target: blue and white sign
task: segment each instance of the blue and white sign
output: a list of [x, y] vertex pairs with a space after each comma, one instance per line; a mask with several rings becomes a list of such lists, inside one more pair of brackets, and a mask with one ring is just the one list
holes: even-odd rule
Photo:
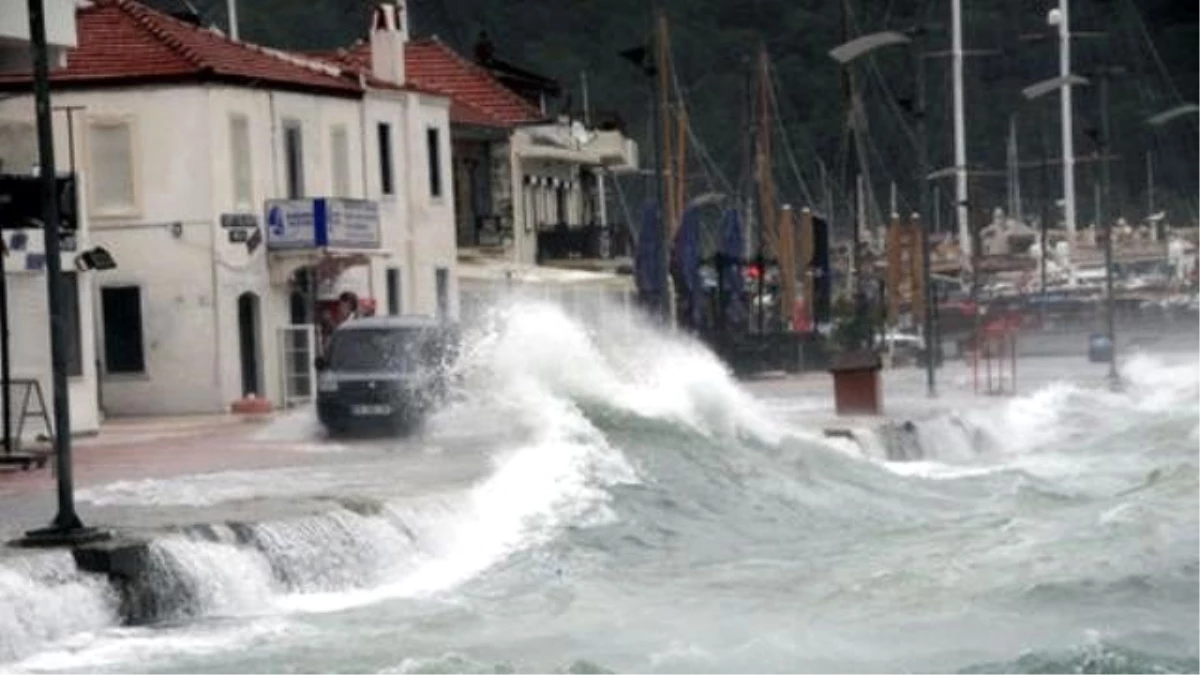
[[317, 200], [326, 202], [327, 246], [338, 248], [373, 249], [381, 246], [379, 208], [377, 202], [369, 200], [347, 199], [339, 199]]
[[268, 200], [265, 205], [266, 243], [268, 250], [286, 250], [319, 248], [376, 249], [381, 245], [378, 203], [372, 201], [340, 198], [317, 198], [289, 200]]

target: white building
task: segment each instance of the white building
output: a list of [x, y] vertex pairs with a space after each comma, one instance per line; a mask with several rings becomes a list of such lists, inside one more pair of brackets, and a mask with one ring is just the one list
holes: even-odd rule
[[[493, 305], [496, 294], [518, 289], [584, 309], [593, 308], [599, 295], [617, 302], [629, 302], [635, 292], [632, 277], [615, 271], [630, 266], [624, 228], [607, 215], [606, 174], [634, 170], [638, 166], [637, 145], [617, 130], [587, 129], [577, 121], [546, 116], [544, 98], [558, 88], [554, 82], [487, 56], [487, 64], [468, 59], [436, 37], [409, 40], [402, 60], [410, 83], [450, 96], [456, 230], [464, 314]], [[365, 69], [377, 65], [373, 45], [363, 40], [348, 48], [319, 56], [344, 67]], [[520, 91], [508, 87], [497, 73], [502, 68], [530, 86]]]
[[[49, 431], [40, 416], [32, 415], [19, 430], [23, 408], [32, 413], [40, 407], [28, 382], [37, 382], [48, 417], [52, 414], [52, 390], [44, 248], [40, 231], [33, 230], [4, 230], [3, 238], [5, 277], [7, 289], [12, 387], [12, 401], [0, 388], [0, 405], [8, 405], [13, 416], [11, 432], [21, 431], [26, 441]], [[87, 213], [80, 213], [73, 246], [66, 246], [60, 263], [68, 276], [65, 286], [68, 353], [68, 392], [73, 433], [93, 433], [99, 426], [98, 396], [93, 315], [93, 272], [77, 272], [74, 262], [78, 251], [89, 245]], [[30, 71], [29, 15], [25, 3], [13, 2], [0, 11], [0, 75]], [[18, 126], [0, 126], [0, 173], [31, 175], [39, 160], [32, 113]], [[66, 52], [77, 44], [74, 0], [46, 0], [44, 6], [48, 56], [51, 66], [63, 64]], [[56, 162], [59, 175], [70, 171], [66, 134], [66, 118], [61, 110], [54, 113], [56, 140]]]
[[[103, 412], [111, 414], [165, 414], [221, 411], [251, 392], [279, 404], [311, 395], [312, 328], [340, 292], [350, 290], [372, 301], [378, 313], [456, 314], [457, 287], [447, 98], [405, 85], [403, 70], [384, 66], [371, 75], [343, 70], [325, 63], [232, 40], [213, 30], [160, 13], [130, 0], [95, 0], [77, 12], [78, 46], [52, 74], [55, 106], [75, 106], [74, 148], [92, 241], [113, 253], [118, 269], [95, 274], [94, 302]], [[33, 117], [28, 75], [0, 77], [0, 158], [21, 165]], [[382, 66], [403, 49], [405, 21], [393, 8], [377, 10], [371, 39]], [[310, 214], [322, 204], [325, 211], [358, 213], [355, 236], [347, 238], [332, 231], [347, 219], [332, 218], [329, 241], [317, 241]], [[308, 242], [297, 246], [298, 210], [309, 213]], [[61, 164], [70, 150], [61, 118], [57, 137]], [[266, 222], [272, 206], [284, 206], [293, 218]]]

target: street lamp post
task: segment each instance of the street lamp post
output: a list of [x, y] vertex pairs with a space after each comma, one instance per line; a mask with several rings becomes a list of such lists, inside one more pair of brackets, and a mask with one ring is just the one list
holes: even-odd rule
[[1112, 351], [1109, 361], [1109, 378], [1111, 387], [1115, 389], [1120, 387], [1120, 380], [1117, 367], [1117, 353], [1115, 329], [1115, 302], [1113, 284], [1113, 257], [1114, 235], [1112, 218], [1108, 211], [1108, 202], [1111, 189], [1109, 159], [1111, 140], [1108, 97], [1110, 77], [1124, 71], [1120, 68], [1110, 67], [1099, 69], [1096, 73], [1099, 79], [1100, 109], [1101, 126], [1097, 145], [1101, 155], [1101, 197], [1098, 218], [1103, 221], [1106, 233], [1104, 250], [1105, 262], [1106, 308], [1106, 328]]
[[44, 7], [43, 0], [27, 0], [30, 32], [39, 156], [39, 174], [42, 182], [43, 228], [50, 328], [54, 429], [53, 434], [57, 455], [56, 460], [58, 512], [50, 527], [29, 532], [16, 543], [29, 546], [46, 546], [63, 545], [104, 538], [108, 534], [84, 526], [76, 512], [74, 502], [67, 369], [66, 318], [64, 309], [59, 232], [59, 210], [52, 128]]
[[[917, 122], [916, 145], [916, 155], [918, 167], [920, 218], [922, 226], [922, 274], [925, 299], [924, 331], [926, 346], [926, 373], [927, 395], [932, 398], [936, 396], [935, 366], [938, 351], [933, 314], [936, 306], [936, 296], [931, 279], [931, 228], [935, 220], [928, 211], [930, 205], [925, 110], [924, 54], [920, 48], [913, 48], [916, 71], [916, 97], [914, 114]], [[915, 47], [915, 41], [909, 35], [892, 31], [884, 31], [858, 37], [840, 45], [829, 52], [832, 58], [845, 67], [857, 59], [880, 48], [895, 45], [909, 45]], [[919, 37], [922, 31], [917, 28], [913, 33]]]

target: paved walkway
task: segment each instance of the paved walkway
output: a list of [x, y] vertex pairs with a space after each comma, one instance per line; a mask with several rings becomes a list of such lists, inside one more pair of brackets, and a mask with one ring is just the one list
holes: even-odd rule
[[[270, 433], [275, 426], [288, 423], [294, 413], [284, 413], [265, 418], [252, 419], [231, 415], [117, 419], [104, 423], [98, 435], [75, 439], [72, 445], [75, 484], [79, 488], [116, 480], [133, 480], [221, 470], [248, 469], [295, 465], [318, 460], [311, 446], [320, 440], [311, 434], [278, 436]], [[0, 497], [26, 493], [53, 490], [56, 483], [52, 461], [45, 469], [15, 470], [0, 472]]]

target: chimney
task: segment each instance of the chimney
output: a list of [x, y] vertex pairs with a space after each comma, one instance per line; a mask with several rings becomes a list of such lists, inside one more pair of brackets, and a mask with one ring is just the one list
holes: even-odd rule
[[404, 0], [398, 0], [394, 3], [382, 3], [374, 9], [370, 37], [372, 72], [378, 78], [400, 85], [405, 84], [405, 64], [404, 57], [405, 45], [408, 40], [408, 18]]

